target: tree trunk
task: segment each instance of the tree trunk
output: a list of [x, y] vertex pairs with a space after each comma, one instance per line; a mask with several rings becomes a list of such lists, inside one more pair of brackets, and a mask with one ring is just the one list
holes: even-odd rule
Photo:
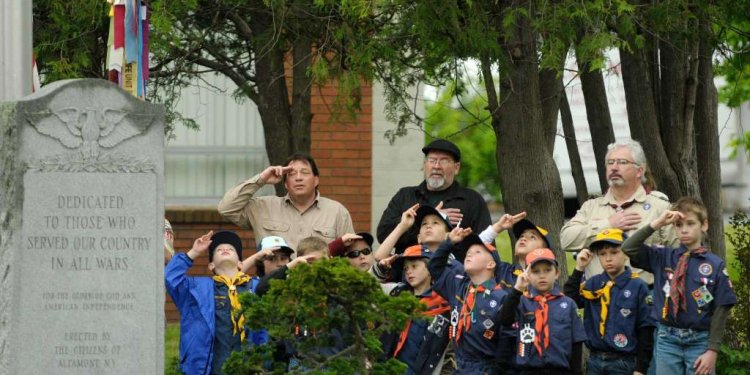
[[[544, 141], [546, 146], [549, 150], [554, 150], [554, 144], [556, 140], [557, 132], [557, 122], [559, 110], [559, 105], [563, 91], [563, 85], [562, 80], [558, 78], [557, 71], [550, 69], [543, 69], [539, 74], [539, 85], [540, 99], [542, 114], [542, 124], [545, 135]], [[564, 65], [564, 61], [559, 61], [559, 69], [561, 72]]]
[[697, 167], [701, 194], [702, 199], [708, 210], [709, 218], [708, 242], [711, 247], [711, 251], [723, 258], [727, 257], [724, 236], [724, 225], [722, 213], [721, 191], [720, 152], [717, 109], [718, 105], [716, 88], [713, 81], [712, 58], [714, 52], [711, 43], [712, 34], [710, 26], [703, 20], [701, 44], [699, 55], [698, 82], [695, 116], [695, 136], [697, 159]]
[[578, 149], [573, 121], [568, 99], [564, 90], [561, 95], [560, 106], [560, 112], [563, 130], [573, 177], [576, 189], [577, 199], [580, 206], [588, 199], [589, 195], [587, 189], [585, 177], [582, 166], [580, 155]]
[[[291, 112], [284, 65], [286, 52], [279, 46], [274, 44], [261, 51], [254, 51], [257, 56], [255, 66], [255, 75], [258, 94], [258, 99], [256, 103], [263, 126], [266, 149], [270, 165], [283, 165], [289, 155], [294, 152]], [[256, 31], [259, 35], [274, 35], [270, 30], [273, 26], [273, 20], [271, 15], [259, 11], [251, 15]], [[282, 183], [274, 185], [276, 193], [279, 197], [287, 193]]]
[[[496, 97], [490, 67], [485, 60], [482, 64], [483, 77], [488, 91], [488, 100], [497, 142], [497, 160], [501, 189], [503, 193], [506, 212], [514, 212], [527, 211], [532, 221], [549, 229], [560, 264], [561, 277], [563, 281], [567, 272], [565, 258], [559, 243], [559, 231], [562, 225], [563, 211], [562, 188], [557, 168], [552, 157], [552, 150], [547, 147], [540, 98], [547, 97], [552, 93], [540, 93], [539, 72], [535, 39], [528, 18], [516, 16], [515, 32], [504, 41], [507, 59], [500, 62], [500, 92]], [[549, 103], [556, 106], [560, 103]]]
[[292, 128], [290, 135], [290, 142], [292, 145], [293, 152], [297, 152], [310, 153], [311, 139], [310, 140], [312, 115], [311, 112], [311, 96], [312, 78], [308, 73], [308, 69], [311, 64], [313, 51], [311, 39], [305, 35], [300, 35], [294, 44], [293, 51], [292, 84], [292, 102], [291, 106]]
[[650, 74], [643, 50], [635, 50], [632, 54], [622, 49], [620, 51], [622, 71], [626, 100], [626, 105], [631, 132], [631, 136], [642, 144], [648, 160], [648, 167], [652, 169], [660, 190], [665, 192], [671, 197], [678, 197], [682, 195], [676, 175], [667, 157], [660, 135], [658, 115], [656, 109]]
[[698, 42], [697, 38], [674, 36], [669, 39], [669, 43], [662, 43], [660, 48], [661, 68], [661, 109], [659, 115], [659, 129], [667, 156], [679, 182], [680, 195], [670, 195], [674, 200], [681, 196], [699, 196], [699, 189], [697, 176], [695, 155], [694, 120], [695, 97], [697, 88], [698, 54]]
[[603, 76], [601, 71], [590, 71], [589, 63], [578, 63], [588, 122], [591, 136], [599, 180], [602, 193], [606, 192], [608, 188], [606, 176], [606, 170], [605, 159], [607, 151], [607, 146], [615, 141], [615, 139]]

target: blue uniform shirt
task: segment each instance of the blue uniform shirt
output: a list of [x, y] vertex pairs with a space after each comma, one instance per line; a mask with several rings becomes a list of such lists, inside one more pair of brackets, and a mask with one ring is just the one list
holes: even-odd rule
[[[584, 313], [584, 323], [587, 339], [587, 346], [592, 350], [608, 352], [620, 352], [636, 354], [637, 338], [637, 329], [648, 326], [654, 326], [654, 321], [651, 316], [651, 306], [646, 302], [649, 292], [647, 284], [641, 279], [634, 275], [629, 267], [625, 267], [625, 271], [614, 279], [614, 283], [610, 291], [610, 300], [605, 327], [605, 334], [603, 338], [600, 333], [600, 321], [602, 304], [599, 299], [593, 300], [588, 300], [581, 298], [585, 302]], [[589, 291], [594, 292], [603, 288], [610, 278], [605, 271], [586, 281], [583, 287]]]
[[516, 361], [519, 366], [526, 368], [539, 368], [543, 367], [570, 368], [569, 358], [572, 354], [573, 344], [585, 341], [586, 337], [582, 324], [577, 315], [577, 307], [575, 301], [568, 297], [561, 294], [559, 289], [556, 285], [550, 293], [559, 297], [546, 302], [549, 306], [548, 324], [549, 328], [549, 345], [542, 353], [540, 358], [534, 343], [524, 343], [524, 328], [530, 328], [534, 330], [536, 321], [535, 313], [540, 304], [533, 299], [537, 293], [530, 287], [528, 292], [522, 296], [517, 310], [519, 331], [516, 357]]
[[[654, 274], [653, 319], [663, 324], [679, 328], [703, 331], [708, 331], [715, 306], [731, 306], [738, 303], [730, 282], [725, 262], [716, 255], [709, 252], [702, 254], [691, 254], [688, 263], [688, 268], [685, 280], [685, 288], [686, 310], [678, 313], [675, 320], [670, 301], [666, 317], [663, 317], [664, 313], [665, 301], [669, 301], [669, 280], [672, 276], [680, 258], [688, 249], [683, 245], [675, 249], [661, 246], [653, 247], [644, 244], [634, 265]], [[710, 294], [710, 301], [701, 307], [694, 293], [699, 294], [703, 286]]]
[[[215, 329], [216, 333], [214, 338], [213, 349], [214, 355], [211, 370], [211, 374], [222, 374], [221, 367], [233, 351], [240, 351], [242, 347], [241, 339], [239, 333], [233, 334], [233, 325], [231, 320], [232, 308], [228, 296], [228, 288], [224, 283], [214, 281], [214, 287], [215, 309]], [[238, 293], [244, 293], [250, 291], [250, 282], [237, 286]]]
[[[486, 362], [496, 362], [502, 359], [499, 354], [507, 351], [507, 340], [500, 340], [502, 328], [498, 321], [501, 307], [507, 292], [501, 288], [495, 280], [491, 279], [484, 283], [485, 292], [481, 293], [477, 292], [469, 331], [464, 330], [456, 346], [456, 357], [463, 360]], [[460, 314], [468, 290], [472, 283], [460, 264], [453, 264], [445, 268], [433, 285], [433, 290], [446, 299], [451, 307], [451, 315]], [[450, 242], [446, 240], [437, 250], [431, 262], [447, 257], [451, 249]], [[453, 338], [455, 343], [455, 333]]]

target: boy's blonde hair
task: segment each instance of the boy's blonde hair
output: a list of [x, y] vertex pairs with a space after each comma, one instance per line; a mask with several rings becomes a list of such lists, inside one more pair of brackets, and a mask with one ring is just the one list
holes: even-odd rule
[[307, 255], [314, 252], [323, 252], [328, 253], [328, 246], [326, 242], [320, 238], [311, 236], [303, 239], [298, 243], [297, 250], [297, 256], [302, 256]]
[[698, 199], [691, 197], [682, 197], [676, 202], [672, 205], [672, 210], [680, 212], [684, 214], [691, 213], [695, 214], [698, 219], [701, 223], [706, 223], [708, 220], [708, 215], [707, 210], [704, 204]]

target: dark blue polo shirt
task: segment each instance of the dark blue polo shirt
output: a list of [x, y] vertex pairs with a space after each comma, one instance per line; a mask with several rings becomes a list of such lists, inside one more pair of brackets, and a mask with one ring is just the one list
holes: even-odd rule
[[[679, 328], [706, 331], [710, 330], [710, 321], [716, 306], [731, 306], [737, 303], [737, 299], [730, 282], [725, 262], [718, 256], [709, 252], [702, 254], [690, 254], [685, 284], [686, 310], [678, 312], [676, 320], [673, 315], [672, 306], [670, 301], [666, 318], [662, 318], [665, 301], [668, 300], [669, 280], [672, 276], [680, 258], [688, 249], [683, 245], [675, 249], [661, 246], [653, 247], [643, 245], [639, 254], [638, 264], [634, 265], [654, 274], [654, 287], [652, 316], [654, 320], [667, 325]], [[704, 286], [711, 296], [711, 301], [704, 304], [705, 298], [700, 303], [694, 293], [699, 295]]]
[[[640, 278], [633, 278], [633, 273], [629, 267], [625, 267], [625, 271], [614, 279], [614, 283], [610, 291], [610, 299], [604, 337], [600, 335], [600, 316], [602, 304], [599, 299], [593, 300], [585, 300], [584, 315], [584, 323], [587, 339], [587, 345], [590, 349], [598, 351], [636, 354], [637, 340], [637, 329], [648, 326], [654, 326], [655, 322], [651, 316], [651, 305], [648, 305], [646, 300], [649, 293], [648, 285]], [[603, 288], [610, 278], [607, 273], [603, 272], [586, 281], [584, 288], [592, 292]]]
[[560, 296], [548, 302], [549, 308], [548, 322], [550, 339], [549, 344], [540, 357], [534, 344], [522, 344], [521, 331], [526, 327], [535, 328], [535, 313], [539, 305], [533, 298], [537, 293], [529, 286], [529, 292], [521, 297], [517, 312], [519, 318], [518, 320], [519, 334], [517, 344], [518, 348], [516, 356], [516, 361], [519, 366], [526, 368], [552, 367], [557, 368], [570, 368], [569, 358], [572, 354], [573, 343], [586, 341], [586, 336], [581, 321], [578, 317], [576, 303], [570, 298], [561, 294], [559, 289], [556, 285], [549, 294]]

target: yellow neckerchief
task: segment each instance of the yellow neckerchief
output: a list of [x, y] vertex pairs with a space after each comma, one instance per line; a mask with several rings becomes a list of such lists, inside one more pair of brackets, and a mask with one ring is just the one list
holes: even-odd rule
[[[251, 277], [241, 272], [237, 272], [231, 279], [221, 275], [217, 275], [213, 276], [213, 280], [225, 284], [228, 288], [228, 295], [232, 309], [231, 314], [231, 319], [233, 326], [233, 333], [235, 336], [239, 330], [241, 341], [244, 342], [246, 337], [244, 326], [244, 316], [239, 313], [241, 306], [238, 296], [237, 287], [250, 281]], [[239, 315], [239, 318], [236, 320], [234, 315]]]
[[[599, 299], [601, 304], [600, 319], [599, 331], [602, 338], [605, 336], [605, 330], [608, 313], [608, 308], [610, 301], [610, 294], [612, 286], [615, 285], [615, 280], [610, 279], [602, 288], [593, 292], [584, 288], [586, 283], [580, 283], [580, 293], [582, 297], [588, 300], [595, 300]], [[631, 275], [631, 279], [637, 278], [639, 277], [638, 273], [633, 272]]]

